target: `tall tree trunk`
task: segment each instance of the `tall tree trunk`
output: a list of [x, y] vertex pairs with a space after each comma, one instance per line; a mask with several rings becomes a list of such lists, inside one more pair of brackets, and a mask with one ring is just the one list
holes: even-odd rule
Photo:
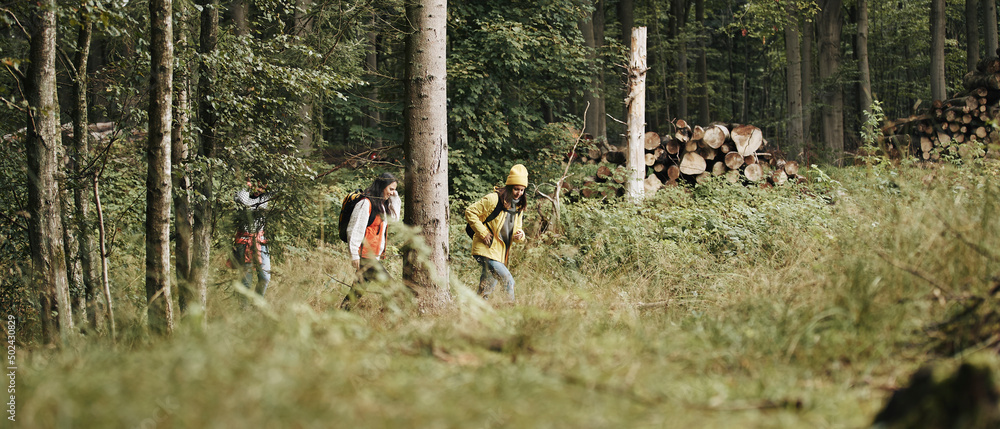
[[[65, 257], [67, 281], [74, 324], [82, 323], [86, 326], [86, 314], [82, 267], [79, 256], [79, 243], [77, 237], [74, 218], [75, 208], [72, 204], [73, 200], [72, 190], [74, 186], [68, 173], [76, 169], [76, 164], [70, 155], [72, 146], [63, 146], [59, 152], [60, 161], [58, 165], [65, 166], [65, 169], [58, 169], [56, 178], [59, 190], [60, 214], [61, 218], [63, 251]], [[71, 141], [63, 143], [67, 145], [72, 145]]]
[[987, 58], [1000, 55], [998, 43], [998, 28], [997, 7], [996, 0], [991, 1], [984, 1], [984, 31], [986, 55]]
[[[201, 196], [193, 211], [193, 239], [189, 283], [193, 295], [188, 301], [197, 300], [198, 304], [205, 308], [207, 301], [207, 289], [213, 232], [214, 168], [209, 164], [203, 174], [198, 179], [197, 187]], [[217, 72], [215, 68], [210, 62], [202, 61], [199, 66], [198, 105], [199, 155], [208, 161], [216, 158], [217, 130], [218, 122], [217, 113], [208, 100], [213, 98]], [[219, 18], [218, 12], [219, 0], [200, 0], [201, 9], [201, 23], [198, 52], [203, 56], [214, 56], [217, 49]]]
[[698, 89], [695, 91], [698, 102], [698, 123], [704, 126], [708, 125], [710, 121], [709, 87], [706, 44], [705, 40], [708, 36], [704, 34], [705, 8], [705, 0], [695, 0], [696, 20], [699, 25], [698, 53], [697, 54], [696, 71], [698, 82]]
[[[28, 182], [28, 235], [33, 267], [34, 284], [38, 287], [41, 306], [41, 317], [43, 338], [46, 343], [55, 343], [57, 339], [64, 340], [70, 336], [73, 329], [73, 323], [63, 244], [59, 194], [57, 180], [59, 165], [60, 136], [58, 120], [58, 104], [56, 98], [56, 75], [55, 66], [56, 44], [56, 0], [36, 1], [36, 8], [31, 18], [30, 35], [30, 60], [26, 74], [25, 95], [28, 103], [26, 151]], [[57, 313], [56, 319], [52, 317], [53, 312]]]
[[946, 40], [945, 27], [946, 18], [945, 11], [946, 0], [931, 0], [930, 21], [931, 40], [930, 65], [930, 80], [931, 96], [933, 100], [947, 100], [945, 70], [945, 38]]
[[621, 40], [622, 45], [626, 47], [630, 46], [631, 40], [632, 28], [634, 25], [634, 4], [633, 0], [619, 0], [617, 6], [617, 12], [622, 31]]
[[177, 282], [179, 312], [183, 315], [189, 311], [189, 305], [198, 303], [191, 285], [191, 269], [193, 234], [193, 222], [190, 201], [191, 179], [183, 167], [189, 160], [189, 149], [187, 137], [189, 118], [190, 69], [193, 59], [189, 57], [189, 42], [190, 34], [188, 25], [189, 11], [184, 2], [177, 6], [179, 19], [175, 27], [175, 36], [178, 57], [182, 55], [189, 58], [178, 62], [181, 67], [175, 70], [174, 82], [173, 119], [171, 134], [171, 163], [174, 173], [172, 177], [175, 239], [174, 252], [175, 277]]
[[150, 88], [148, 114], [149, 122], [147, 153], [146, 203], [145, 242], [146, 294], [148, 306], [147, 312], [150, 331], [159, 334], [169, 334], [173, 329], [170, 281], [170, 269], [169, 225], [171, 197], [171, 146], [173, 55], [172, 0], [150, 0], [149, 6], [150, 18]]
[[686, 25], [686, 0], [673, 0], [673, 6], [674, 26], [672, 30], [673, 39], [677, 42], [676, 55], [677, 95], [676, 98], [677, 102], [677, 116], [683, 119], [688, 117], [687, 60], [686, 37], [684, 33], [684, 29]]
[[[372, 12], [369, 24], [372, 29], [366, 35], [368, 46], [365, 58], [365, 70], [370, 79], [375, 80], [378, 75], [378, 32], [374, 30], [376, 23], [376, 14]], [[378, 107], [379, 103], [379, 85], [371, 85], [369, 92], [370, 102], [369, 107], [365, 107], [362, 124], [366, 129], [373, 130], [379, 130], [381, 123], [381, 113]], [[375, 132], [372, 139], [372, 147], [377, 148], [382, 147], [382, 143], [379, 132]]]
[[791, 5], [786, 5], [787, 19], [785, 26], [785, 44], [787, 61], [786, 80], [788, 112], [788, 130], [787, 141], [785, 145], [785, 155], [791, 159], [801, 160], [803, 143], [803, 99], [802, 70], [799, 34], [799, 19], [797, 10]]
[[249, 35], [248, 8], [247, 0], [232, 0], [230, 7], [230, 11], [233, 21], [236, 36], [245, 36]]
[[594, 25], [593, 14], [591, 13], [579, 21], [578, 25], [582, 33], [587, 49], [587, 61], [590, 67], [590, 82], [584, 91], [584, 105], [578, 107], [586, 109], [586, 115], [585, 119], [587, 128], [584, 132], [592, 135], [595, 140], [599, 141], [603, 141], [598, 134], [599, 112], [597, 107], [599, 100], [599, 87], [597, 69], [597, 43], [594, 32]]
[[869, 63], [868, 44], [869, 25], [868, 12], [868, 0], [857, 0], [856, 20], [857, 28], [855, 52], [856, 51], [859, 83], [858, 94], [859, 111], [871, 113], [873, 99], [871, 85], [871, 75]]
[[449, 252], [448, 154], [446, 93], [446, 0], [405, 0], [405, 7], [408, 20], [412, 26], [406, 40], [405, 103], [404, 148], [406, 158], [405, 187], [406, 206], [404, 219], [406, 224], [419, 228], [429, 250], [429, 264], [424, 264], [417, 247], [410, 246], [404, 253], [403, 279], [417, 295], [422, 309], [430, 310], [444, 307], [451, 300], [448, 286], [449, 270], [448, 266]]
[[76, 167], [74, 171], [78, 185], [74, 187], [74, 201], [77, 233], [87, 318], [89, 325], [93, 328], [98, 327], [99, 295], [99, 281], [94, 260], [93, 218], [90, 214], [90, 187], [92, 171], [84, 171], [90, 160], [89, 109], [87, 96], [89, 83], [88, 62], [92, 40], [92, 31], [93, 25], [87, 13], [80, 13], [81, 27], [78, 34], [77, 49], [74, 60], [75, 73], [73, 90], [74, 104], [73, 112], [74, 136], [74, 144], [72, 153]]
[[[605, 77], [603, 61], [599, 61], [597, 69], [596, 84], [597, 82], [597, 104], [594, 106], [597, 110], [595, 128], [596, 133], [595, 138], [606, 141], [607, 140], [606, 121], [606, 92]], [[605, 34], [605, 8], [606, 2], [602, 0], [595, 1], [595, 9], [593, 17], [595, 46], [596, 50], [596, 58], [602, 58], [603, 46]]]
[[820, 43], [820, 70], [819, 74], [824, 86], [822, 97], [824, 105], [822, 112], [823, 124], [823, 136], [833, 161], [839, 163], [842, 157], [844, 148], [843, 93], [842, 86], [833, 82], [839, 72], [841, 55], [840, 48], [843, 24], [842, 19], [842, 0], [821, 0], [821, 11], [818, 24]]
[[[312, 154], [314, 147], [314, 142], [316, 133], [314, 125], [316, 121], [314, 119], [315, 107], [311, 96], [304, 94], [299, 107], [299, 113], [302, 123], [302, 131], [298, 146], [300, 156], [304, 157], [308, 157]], [[313, 0], [296, 0], [296, 4], [293, 21], [294, 21], [294, 34], [298, 37], [304, 40], [311, 31], [312, 27], [312, 22], [308, 13], [313, 4]]]
[[646, 47], [647, 33], [646, 27], [633, 28], [632, 35], [629, 68], [628, 94], [626, 100], [626, 104], [629, 110], [628, 121], [628, 155], [626, 164], [629, 174], [626, 184], [627, 194], [632, 202], [641, 202], [645, 196], [644, 182], [646, 167], [644, 156], [645, 143], [645, 93], [647, 65], [647, 51]]
[[[967, 71], [971, 71], [975, 70], [980, 58], [979, 14], [979, 0], [965, 0], [965, 18], [967, 61]], [[986, 0], [990, 2], [996, 0]]]
[[813, 88], [814, 64], [813, 45], [814, 47], [815, 22], [803, 20], [802, 25], [801, 38], [802, 40], [800, 52], [802, 61], [802, 105], [803, 113], [802, 120], [803, 138], [804, 140], [802, 149], [803, 155], [802, 162], [808, 162], [806, 151], [808, 148], [809, 142], [813, 141], [813, 133], [812, 129], [813, 119]]

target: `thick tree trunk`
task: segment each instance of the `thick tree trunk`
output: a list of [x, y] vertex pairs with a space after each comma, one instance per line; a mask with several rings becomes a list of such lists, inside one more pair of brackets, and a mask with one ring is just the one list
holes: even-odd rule
[[98, 279], [93, 258], [95, 249], [90, 210], [90, 178], [93, 173], [85, 170], [90, 160], [90, 141], [87, 91], [89, 82], [88, 68], [93, 26], [88, 14], [82, 13], [77, 42], [77, 49], [74, 61], [75, 70], [73, 91], [74, 103], [74, 142], [72, 154], [76, 167], [74, 171], [78, 184], [74, 188], [74, 201], [80, 261], [83, 280], [87, 319], [92, 328], [97, 328], [99, 307], [98, 292]]
[[151, 57], [149, 106], [148, 113], [149, 122], [147, 156], [145, 246], [146, 290], [148, 323], [152, 332], [159, 334], [169, 334], [173, 329], [170, 281], [170, 269], [169, 224], [171, 197], [171, 140], [173, 55], [172, 0], [150, 0], [149, 6], [150, 18], [150, 53]]
[[[446, 91], [446, 0], [405, 0], [406, 15], [412, 27], [406, 41], [406, 60], [405, 87], [406, 95], [404, 145], [406, 159], [405, 184], [406, 209], [404, 217], [406, 224], [419, 228], [429, 250], [429, 255], [420, 255], [419, 246], [410, 246], [405, 252], [403, 270], [404, 281], [417, 294], [421, 309], [433, 311], [444, 307], [451, 299], [448, 287], [449, 271], [448, 265], [449, 253], [448, 153]], [[427, 264], [423, 263], [422, 257], [427, 257]]]
[[[965, 27], [967, 59], [967, 72], [975, 70], [980, 58], [979, 14], [979, 0], [965, 0]], [[996, 1], [994, 0], [985, 0], [988, 1]]]
[[643, 182], [645, 175], [645, 161], [643, 156], [645, 148], [645, 85], [647, 68], [646, 27], [633, 28], [630, 45], [631, 51], [629, 66], [629, 89], [626, 104], [628, 108], [628, 156], [626, 166], [629, 171], [626, 189], [629, 198], [634, 202], [641, 202], [644, 198], [644, 189]]
[[945, 30], [946, 15], [945, 14], [945, 0], [931, 0], [930, 25], [931, 37], [930, 68], [930, 80], [931, 96], [933, 100], [945, 100], [947, 97], [946, 89], [945, 66], [945, 41], [946, 37]]
[[998, 28], [997, 5], [995, 0], [991, 1], [988, 0], [983, 2], [984, 10], [984, 27], [985, 31], [984, 36], [986, 57], [990, 57], [996, 55], [1000, 56], [1000, 46], [998, 46]]
[[[193, 211], [193, 238], [189, 282], [188, 286], [192, 293], [184, 299], [186, 303], [195, 300], [204, 310], [207, 300], [207, 289], [213, 232], [214, 168], [208, 165], [196, 184], [201, 196]], [[210, 160], [216, 157], [218, 115], [209, 101], [213, 96], [217, 72], [209, 63], [202, 61], [199, 66], [198, 104], [199, 156]], [[217, 48], [219, 19], [218, 10], [219, 0], [201, 0], [201, 23], [198, 52], [206, 56], [215, 55]]]
[[[60, 134], [58, 120], [58, 104], [56, 98], [56, 73], [55, 66], [56, 44], [56, 0], [38, 1], [31, 22], [30, 45], [30, 60], [26, 75], [25, 94], [28, 104], [26, 151], [28, 182], [28, 235], [33, 267], [34, 284], [38, 287], [41, 306], [40, 312], [43, 338], [46, 343], [55, 343], [57, 339], [64, 340], [74, 331], [66, 268], [58, 186], [56, 180], [59, 167]], [[52, 317], [53, 312], [57, 313], [57, 318]]]
[[[828, 81], [836, 76], [839, 70], [841, 54], [840, 50], [842, 27], [842, 0], [821, 0], [821, 11], [818, 24], [820, 41], [820, 78], [824, 81]], [[842, 157], [844, 149], [843, 92], [841, 85], [828, 85], [823, 94], [824, 107], [822, 112], [823, 122], [823, 133], [827, 148], [833, 161], [839, 163]]]
[[787, 9], [787, 21], [785, 27], [785, 41], [787, 64], [786, 79], [788, 114], [788, 128], [787, 141], [785, 145], [785, 153], [790, 157], [797, 159], [802, 159], [803, 137], [803, 97], [801, 53], [798, 28], [799, 24], [798, 12], [789, 5]]
[[[700, 33], [698, 43], [698, 56], [696, 64], [696, 72], [699, 86], [695, 92], [698, 103], [698, 122], [702, 124], [708, 124], [710, 121], [709, 85], [707, 61], [707, 53], [705, 39], [709, 36]], [[704, 28], [705, 14], [705, 0], [695, 0], [696, 19], [699, 24], [699, 28]]]
[[[174, 83], [174, 108], [171, 136], [171, 160], [172, 168], [175, 172], [172, 183], [173, 190], [172, 194], [174, 213], [174, 262], [177, 285], [179, 310], [182, 316], [187, 313], [191, 304], [198, 304], [190, 284], [193, 232], [193, 223], [190, 202], [191, 179], [186, 173], [183, 165], [189, 161], [189, 150], [187, 138], [189, 118], [190, 68], [191, 61], [180, 61], [184, 66], [175, 70]], [[180, 19], [175, 27], [176, 31], [176, 45], [180, 56], [188, 53], [188, 41], [190, 36], [187, 25], [188, 10], [183, 3], [178, 5]]]

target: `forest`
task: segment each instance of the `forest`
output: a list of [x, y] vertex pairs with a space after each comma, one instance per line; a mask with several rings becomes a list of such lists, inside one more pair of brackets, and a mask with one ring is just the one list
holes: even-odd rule
[[[984, 0], [451, 0], [0, 0], [0, 276], [0, 306], [7, 334], [7, 419], [27, 427], [998, 427], [1000, 422], [1000, 240], [1000, 55], [996, 1]], [[477, 238], [465, 234], [468, 209], [486, 195], [524, 179], [523, 243], [507, 242], [515, 301], [482, 296]], [[350, 295], [360, 274], [343, 234], [345, 197], [386, 173], [397, 177], [402, 216], [385, 232], [384, 274], [359, 296]], [[266, 220], [269, 284], [255, 292], [233, 262], [244, 230], [264, 218], [244, 218], [247, 196], [267, 195]]]

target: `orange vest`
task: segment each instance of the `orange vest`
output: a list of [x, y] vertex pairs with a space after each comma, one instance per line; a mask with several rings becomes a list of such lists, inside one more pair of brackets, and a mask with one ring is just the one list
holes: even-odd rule
[[[383, 247], [385, 231], [384, 226], [385, 222], [380, 215], [375, 217], [371, 224], [366, 227], [364, 236], [359, 251], [360, 258], [381, 259], [385, 250]], [[370, 205], [368, 210], [371, 210]]]

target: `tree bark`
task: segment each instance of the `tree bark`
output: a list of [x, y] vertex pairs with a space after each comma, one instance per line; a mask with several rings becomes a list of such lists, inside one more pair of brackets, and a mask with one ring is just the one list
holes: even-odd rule
[[[373, 12], [368, 23], [373, 30], [369, 31], [366, 35], [367, 43], [367, 49], [364, 68], [369, 78], [373, 80], [377, 78], [378, 74], [379, 59], [378, 50], [378, 39], [379, 33], [374, 30], [376, 22], [376, 14]], [[369, 92], [369, 96], [371, 100], [370, 107], [365, 107], [362, 125], [366, 128], [372, 130], [377, 130], [381, 125], [381, 112], [378, 106], [380, 98], [379, 89], [379, 85], [371, 85]], [[373, 133], [372, 147], [377, 148], [382, 147], [382, 143], [379, 133]]]
[[149, 122], [147, 149], [147, 158], [145, 244], [146, 291], [148, 323], [151, 331], [157, 334], [170, 334], [173, 328], [170, 277], [169, 221], [171, 198], [171, 144], [173, 55], [172, 0], [150, 0], [149, 6], [150, 18], [150, 88], [148, 114]]
[[931, 0], [930, 23], [931, 38], [930, 67], [930, 80], [931, 96], [933, 100], [945, 100], [947, 97], [946, 91], [945, 68], [945, 38], [946, 40], [945, 27], [946, 18], [945, 11], [945, 0]]
[[1000, 46], [998, 46], [998, 26], [997, 9], [996, 0], [992, 1], [984, 1], [984, 30], [986, 57], [996, 56], [1000, 56]]
[[859, 81], [858, 95], [859, 111], [871, 113], [873, 99], [871, 87], [871, 75], [869, 63], [868, 44], [869, 25], [868, 12], [868, 0], [857, 0], [856, 20], [857, 26], [856, 45], [855, 49], [857, 58], [858, 76]]
[[[39, 291], [43, 340], [47, 343], [55, 343], [57, 339], [64, 341], [72, 334], [73, 323], [64, 252], [57, 175], [59, 165], [60, 134], [58, 120], [58, 104], [56, 98], [56, 73], [55, 66], [56, 44], [56, 0], [39, 1], [31, 19], [30, 40], [30, 60], [25, 78], [25, 94], [28, 104], [27, 125], [27, 137], [25, 141], [28, 181], [28, 235], [33, 267], [33, 280]], [[57, 317], [53, 319], [52, 313], [57, 312]]]
[[[189, 283], [190, 292], [185, 292], [185, 308], [196, 300], [204, 309], [207, 302], [207, 288], [213, 231], [214, 169], [210, 162], [196, 184], [201, 196], [193, 211], [193, 239]], [[213, 160], [216, 156], [218, 117], [209, 100], [213, 98], [217, 72], [212, 64], [203, 60], [199, 66], [198, 97], [198, 124], [200, 144], [198, 148], [198, 155], [208, 161]], [[202, 7], [198, 53], [204, 56], [212, 56], [217, 52], [219, 17], [218, 12], [219, 0], [199, 0]]]
[[838, 76], [841, 56], [840, 47], [843, 24], [842, 19], [842, 0], [821, 0], [821, 10], [818, 23], [820, 43], [820, 79], [827, 83], [822, 95], [824, 107], [822, 111], [823, 123], [823, 133], [827, 148], [833, 161], [839, 164], [842, 158], [844, 148], [843, 93], [841, 85], [829, 82]]
[[74, 80], [73, 93], [74, 101], [73, 116], [74, 138], [72, 154], [75, 165], [74, 173], [77, 182], [73, 193], [80, 261], [87, 319], [92, 328], [97, 328], [99, 307], [98, 292], [98, 279], [93, 258], [95, 250], [90, 212], [90, 180], [86, 180], [94, 173], [85, 171], [91, 156], [87, 91], [89, 83], [88, 62], [92, 40], [92, 31], [93, 25], [87, 13], [80, 13], [80, 27], [77, 39], [77, 49], [74, 60]]
[[799, 20], [797, 11], [789, 4], [787, 8], [787, 21], [785, 27], [785, 42], [787, 62], [786, 79], [788, 114], [788, 130], [787, 141], [785, 145], [785, 151], [788, 156], [798, 159], [802, 158], [803, 136], [803, 99], [802, 70], [799, 31]]
[[247, 0], [233, 0], [230, 7], [230, 12], [232, 17], [236, 36], [245, 36], [249, 35], [248, 7]]
[[405, 104], [404, 149], [406, 158], [405, 185], [406, 208], [404, 219], [406, 224], [419, 228], [429, 251], [428, 255], [420, 255], [419, 246], [408, 246], [404, 253], [403, 276], [409, 287], [417, 294], [421, 309], [433, 311], [444, 307], [451, 299], [448, 287], [449, 271], [448, 265], [449, 251], [448, 154], [446, 93], [446, 0], [405, 0], [406, 15], [412, 27], [406, 41]]
[[629, 179], [626, 184], [628, 197], [634, 202], [641, 202], [644, 198], [644, 191], [643, 182], [645, 175], [645, 163], [643, 157], [645, 146], [645, 93], [647, 65], [646, 37], [647, 33], [646, 27], [640, 27], [632, 29], [631, 52], [629, 66], [629, 89], [626, 104], [628, 108], [628, 137], [629, 135], [627, 166]]
[[[182, 166], [190, 161], [187, 137], [189, 118], [190, 68], [191, 61], [182, 61], [183, 67], [175, 70], [173, 121], [171, 135], [171, 167], [175, 172], [172, 177], [175, 239], [174, 252], [175, 276], [177, 283], [179, 312], [183, 315], [188, 312], [190, 304], [197, 303], [191, 287], [191, 266], [193, 235], [193, 224], [190, 201], [191, 179]], [[180, 19], [175, 27], [176, 39], [179, 55], [186, 55], [188, 51], [188, 41], [190, 36], [187, 23], [189, 13], [184, 2], [177, 6]]]
[[[967, 59], [967, 71], [974, 71], [980, 59], [979, 15], [979, 0], [965, 0], [965, 27]], [[996, 0], [986, 0], [990, 2]]]
[[813, 99], [812, 94], [814, 70], [813, 66], [814, 62], [813, 47], [815, 39], [815, 23], [811, 21], [801, 21], [802, 26], [800, 34], [801, 38], [801, 47], [800, 51], [802, 63], [801, 66], [802, 70], [801, 74], [802, 80], [802, 103], [803, 109], [802, 124], [803, 134], [802, 161], [807, 161], [806, 151], [813, 136], [812, 128], [813, 120]]

